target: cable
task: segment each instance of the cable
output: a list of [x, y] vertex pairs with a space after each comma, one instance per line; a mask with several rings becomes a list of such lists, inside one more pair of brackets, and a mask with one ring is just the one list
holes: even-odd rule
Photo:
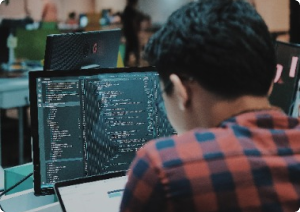
[[[8, 192], [15, 188], [26, 180], [31, 176], [34, 174], [32, 173], [29, 174], [21, 180], [14, 185], [9, 188], [8, 189], [3, 191], [0, 195], [0, 200], [2, 196]], [[4, 210], [1, 205], [1, 202], [0, 204], [0, 208], [3, 212]]]

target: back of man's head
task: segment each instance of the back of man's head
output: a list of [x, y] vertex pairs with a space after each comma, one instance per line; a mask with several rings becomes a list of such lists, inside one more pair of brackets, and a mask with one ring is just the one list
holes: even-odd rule
[[197, 0], [199, 1], [189, 3], [173, 13], [169, 18], [167, 22], [149, 41], [145, 49], [145, 54], [146, 58], [151, 64], [156, 66], [164, 83], [168, 83], [168, 78], [171, 73], [175, 73], [179, 76], [190, 76], [197, 80], [205, 89], [223, 98], [236, 98], [243, 95], [266, 96], [275, 74], [276, 61], [274, 48], [270, 34], [266, 25], [262, 18], [250, 4], [243, 0]]

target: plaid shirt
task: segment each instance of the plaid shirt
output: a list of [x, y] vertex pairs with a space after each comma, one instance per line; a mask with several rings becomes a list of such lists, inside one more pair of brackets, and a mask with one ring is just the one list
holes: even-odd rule
[[266, 211], [275, 212], [279, 211], [294, 212], [300, 208], [300, 119], [289, 117], [279, 110], [265, 110], [263, 111], [249, 112], [238, 115], [223, 122], [217, 128], [203, 129], [196, 129], [181, 135], [155, 140], [147, 143], [137, 154], [128, 173], [129, 177], [121, 204], [121, 212], [138, 211], [146, 212], [173, 211], [187, 212], [194, 211], [230, 211], [257, 212]]

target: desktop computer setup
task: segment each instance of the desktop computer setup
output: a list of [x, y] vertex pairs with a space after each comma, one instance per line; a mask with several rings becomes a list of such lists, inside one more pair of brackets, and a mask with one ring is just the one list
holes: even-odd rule
[[[158, 103], [162, 100], [159, 84], [159, 76], [154, 67], [148, 67], [116, 68], [119, 48], [120, 30], [108, 30], [106, 31], [47, 35], [44, 70], [29, 72], [29, 91], [33, 160], [33, 188], [35, 196], [48, 196], [55, 194], [55, 185], [64, 182], [71, 182], [76, 179], [81, 179], [85, 181], [91, 177], [100, 177], [91, 179], [115, 180], [116, 176], [123, 176], [120, 185], [124, 184], [125, 175], [136, 152], [140, 148], [148, 141], [163, 136], [168, 136], [176, 134]], [[109, 197], [121, 196], [122, 190], [118, 192], [110, 193]]]
[[[115, 68], [117, 59], [120, 31], [115, 29], [106, 31], [50, 35], [47, 38], [45, 57], [44, 71], [29, 72], [29, 81], [33, 162], [34, 192], [37, 197], [56, 193], [61, 194], [59, 189], [66, 186], [124, 176], [137, 150], [143, 146], [147, 141], [163, 136], [170, 136], [176, 134], [165, 114], [158, 106], [162, 99], [159, 86], [159, 76], [154, 67]], [[270, 97], [270, 102], [274, 105], [280, 107], [288, 114], [300, 114], [295, 111], [295, 102], [299, 79], [299, 70], [298, 59], [300, 55], [300, 46], [276, 41], [277, 61], [277, 74], [274, 83], [274, 89]], [[125, 178], [121, 178], [120, 185], [124, 185]], [[106, 36], [111, 32], [115, 36]], [[123, 192], [117, 192], [118, 196]]]
[[163, 136], [168, 136], [176, 134], [165, 114], [158, 105], [162, 99], [160, 91], [159, 77], [155, 67], [146, 67], [116, 68], [120, 37], [120, 29], [115, 30], [97, 31], [51, 35], [47, 36], [44, 70], [31, 72], [29, 74], [30, 105], [33, 159], [34, 192], [36, 196], [41, 196], [54, 194], [55, 184], [76, 179], [86, 179], [92, 176], [102, 176], [99, 178], [106, 178], [105, 176], [125, 175], [138, 149], [142, 147], [147, 141]]

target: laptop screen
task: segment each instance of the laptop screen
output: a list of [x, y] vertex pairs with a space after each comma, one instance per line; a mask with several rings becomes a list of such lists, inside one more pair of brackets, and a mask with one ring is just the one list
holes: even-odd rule
[[127, 180], [127, 176], [120, 176], [123, 175], [119, 173], [115, 173], [113, 177], [111, 174], [100, 176], [96, 176], [73, 180], [63, 182], [55, 184], [55, 192], [57, 196], [60, 203], [61, 207], [64, 212], [81, 212], [83, 211], [96, 212], [100, 211], [115, 212], [119, 211], [123, 193]]
[[142, 67], [140, 68], [120, 68], [72, 71], [55, 71], [47, 72], [43, 71], [29, 72], [30, 83], [31, 130], [33, 139], [34, 190], [36, 195], [53, 194], [53, 184], [57, 182], [81, 177], [127, 170], [136, 152], [140, 148], [148, 141], [156, 138], [176, 134], [160, 105], [162, 101], [161, 92], [159, 85], [159, 77], [154, 67]]
[[116, 67], [117, 65], [118, 54], [121, 36], [121, 29], [112, 29], [110, 30], [91, 31], [85, 32], [68, 33], [56, 34], [51, 34], [47, 36], [46, 45], [44, 66], [44, 70], [48, 71], [59, 70], [73, 70], [78, 69], [101, 68]]

